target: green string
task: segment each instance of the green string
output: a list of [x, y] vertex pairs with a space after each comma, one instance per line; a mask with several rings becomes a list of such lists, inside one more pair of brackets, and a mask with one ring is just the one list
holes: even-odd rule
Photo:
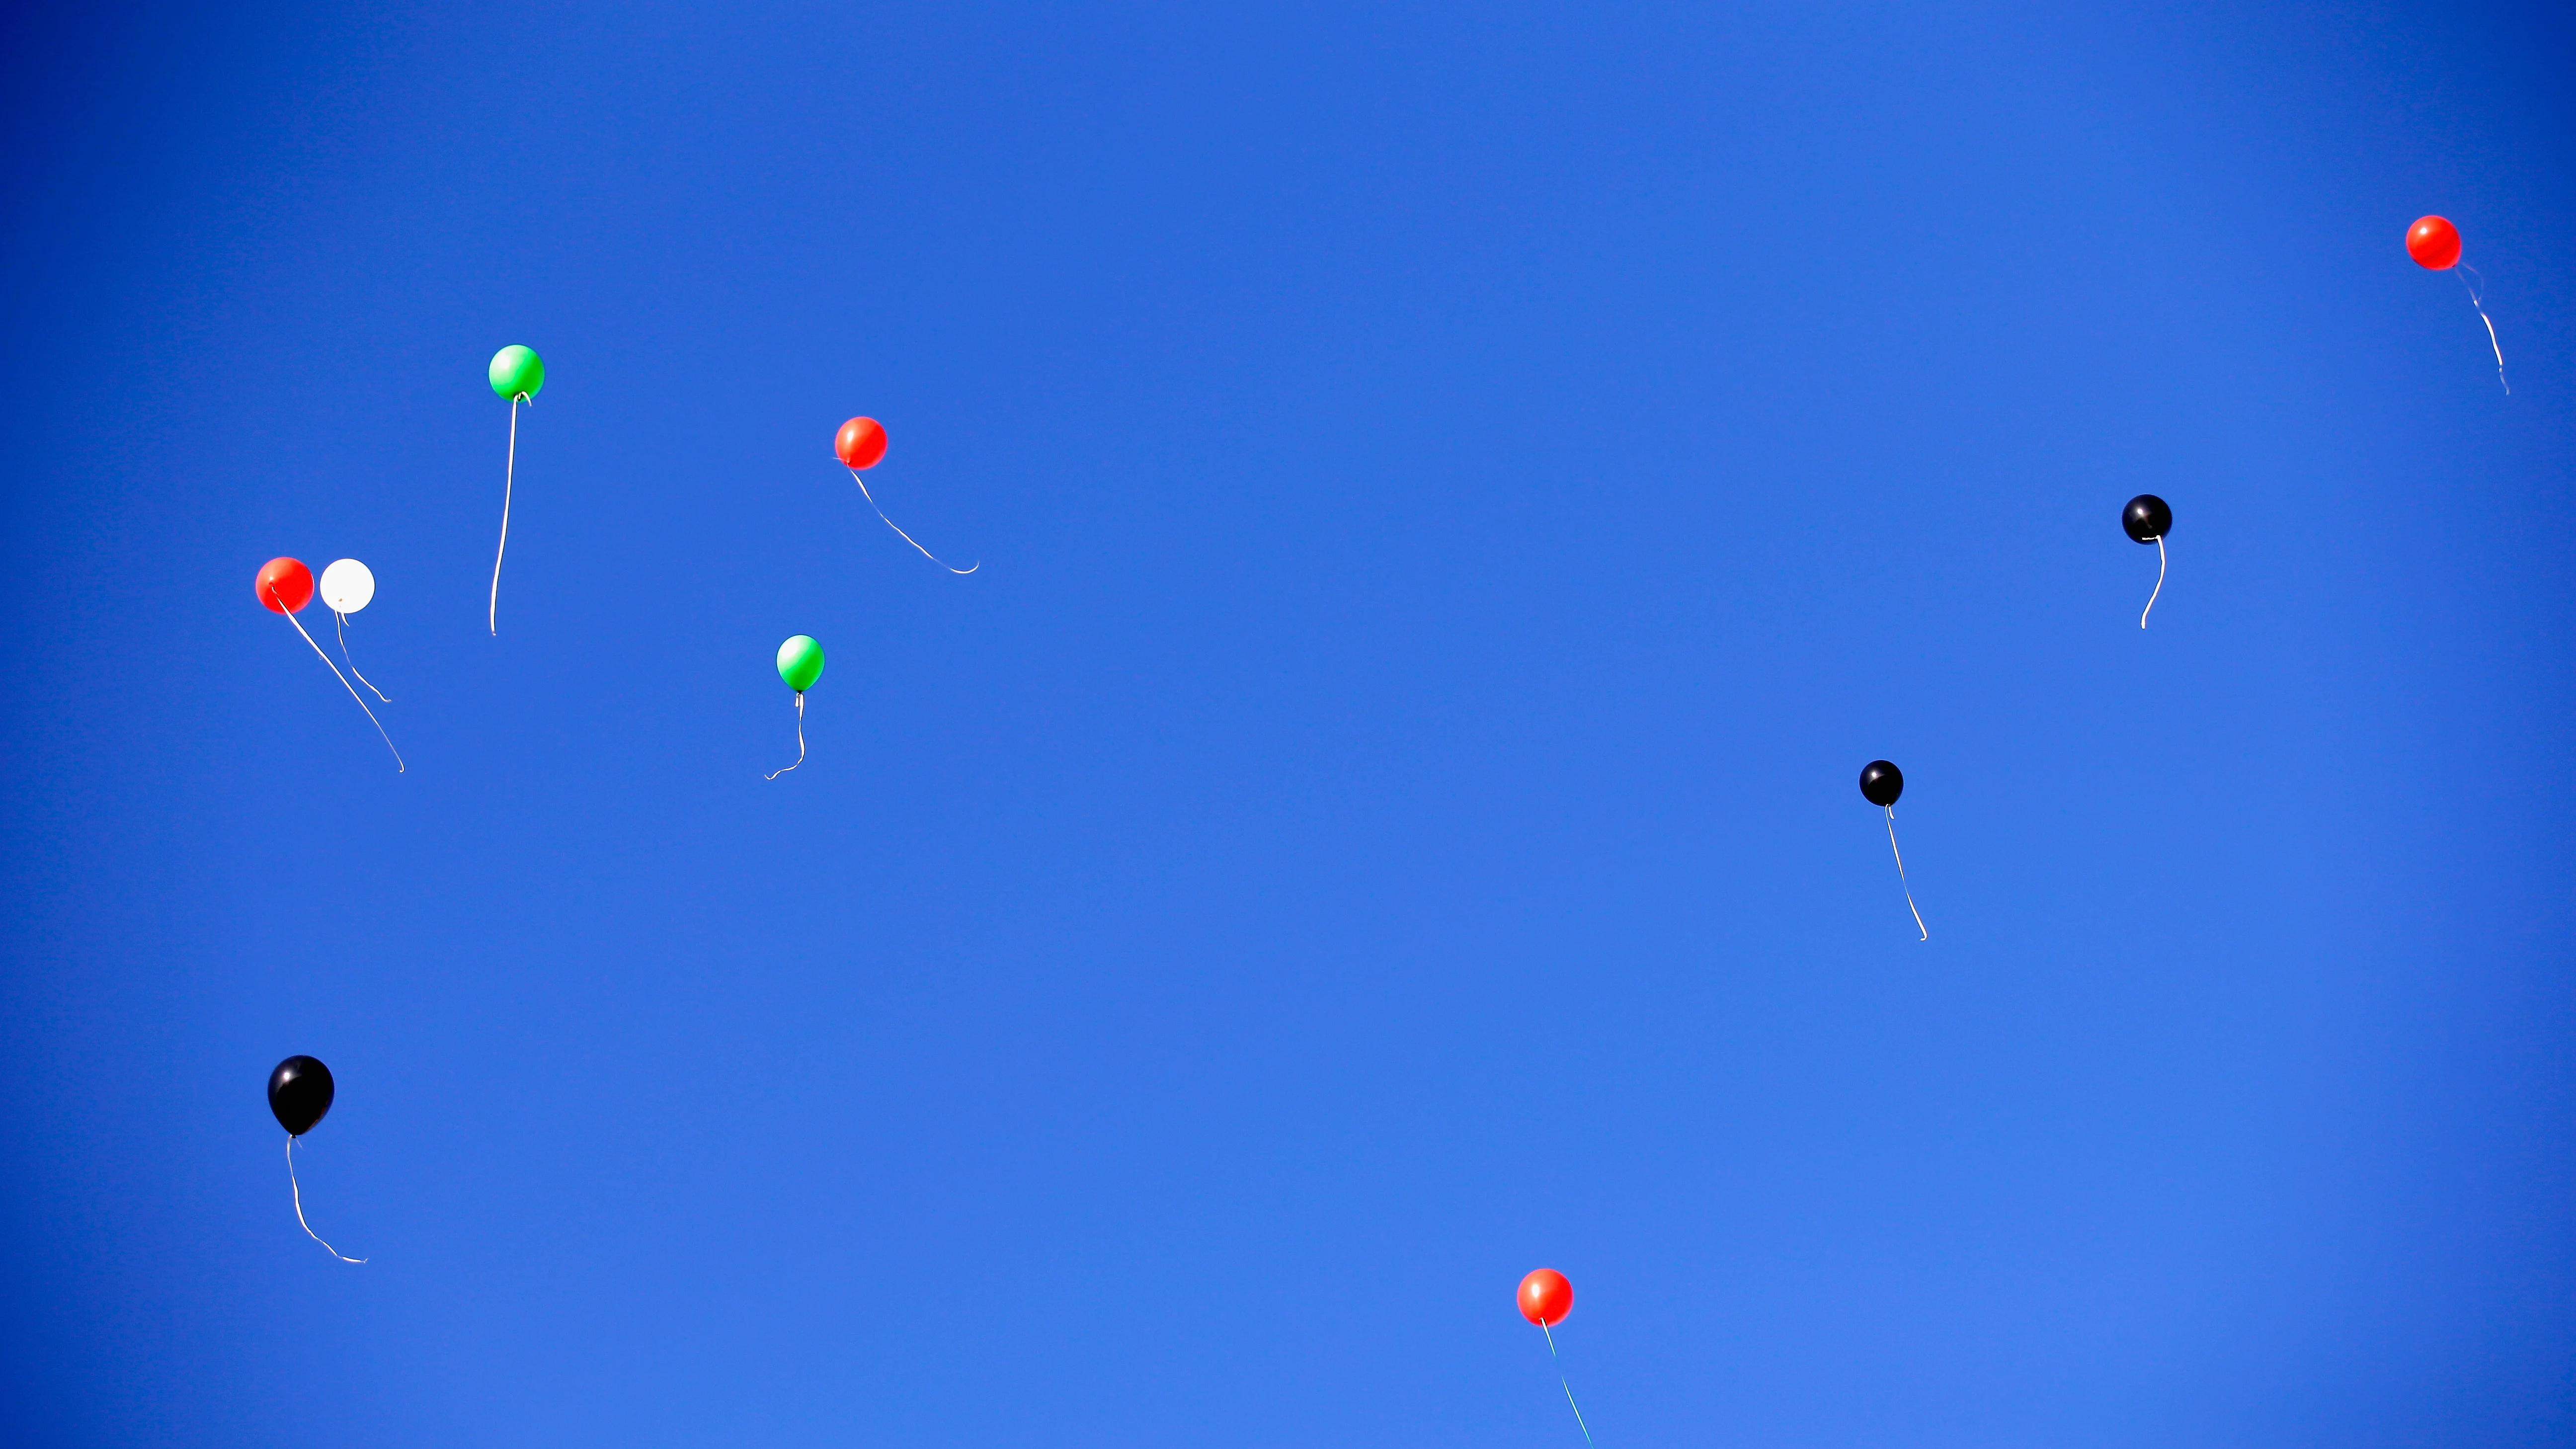
[[1552, 1335], [1547, 1324], [1542, 1321], [1541, 1326], [1549, 1347], [1552, 1359], [1560, 1369], [1560, 1381], [1587, 1445], [1592, 1445], [1588, 1430], [1564, 1374], [1561, 1363], [1561, 1359], [1554, 1348]]

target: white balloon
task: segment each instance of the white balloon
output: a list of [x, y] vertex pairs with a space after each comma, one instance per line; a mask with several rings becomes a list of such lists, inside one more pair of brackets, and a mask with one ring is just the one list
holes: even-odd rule
[[371, 601], [375, 591], [375, 581], [368, 567], [355, 559], [343, 558], [332, 563], [323, 571], [319, 583], [319, 591], [326, 605], [342, 615], [359, 612]]

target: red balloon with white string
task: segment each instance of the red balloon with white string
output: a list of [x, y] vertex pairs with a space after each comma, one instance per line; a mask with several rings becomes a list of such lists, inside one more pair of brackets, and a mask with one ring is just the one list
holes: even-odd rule
[[891, 521], [869, 491], [861, 472], [883, 461], [889, 441], [885, 427], [872, 417], [858, 416], [847, 420], [835, 434], [834, 455], [847, 470], [872, 508], [886, 525], [927, 559], [957, 575], [972, 574], [981, 563], [960, 570], [947, 565]]
[[2501, 385], [2510, 393], [2498, 339], [2492, 321], [2483, 310], [2483, 279], [2474, 268], [2462, 264], [2463, 240], [2455, 224], [2440, 215], [2425, 215], [2408, 227], [2404, 242], [2409, 256], [2422, 268], [2437, 271], [2451, 270], [2461, 281], [2489, 335]]
[[1541, 1327], [1553, 1361], [1559, 1365], [1561, 1386], [1587, 1445], [1591, 1443], [1587, 1426], [1574, 1399], [1553, 1339], [1552, 1327], [1562, 1322], [1570, 1312], [1573, 1300], [1573, 1290], [1566, 1276], [1554, 1269], [1540, 1268], [1526, 1274], [1518, 1289], [1517, 1306], [1522, 1316], [1533, 1325]]
[[397, 762], [398, 773], [404, 770], [403, 762], [382, 725], [339, 669], [294, 616], [310, 604], [317, 589], [312, 571], [299, 560], [289, 557], [274, 558], [258, 571], [254, 583], [255, 595], [264, 607], [287, 618], [377, 728]]

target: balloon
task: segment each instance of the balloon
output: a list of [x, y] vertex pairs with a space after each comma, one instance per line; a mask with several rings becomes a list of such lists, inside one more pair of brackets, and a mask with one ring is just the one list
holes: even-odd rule
[[544, 365], [534, 350], [522, 345], [510, 345], [494, 354], [488, 370], [489, 381], [496, 394], [506, 399], [531, 398], [543, 387]]
[[2172, 524], [2172, 513], [2166, 502], [2156, 495], [2142, 494], [2131, 499], [2124, 508], [2121, 525], [2129, 538], [2142, 545], [2151, 544], [2169, 534]]
[[871, 417], [852, 417], [842, 425], [836, 436], [834, 448], [837, 457], [844, 466], [856, 470], [863, 470], [873, 466], [883, 458], [888, 446], [887, 434], [882, 425]]
[[292, 557], [279, 557], [272, 560], [259, 571], [255, 580], [255, 593], [264, 606], [275, 612], [291, 614], [307, 606], [314, 593], [314, 578], [307, 566]]
[[1526, 1275], [1518, 1289], [1518, 1307], [1523, 1316], [1535, 1325], [1549, 1328], [1563, 1321], [1570, 1311], [1574, 1293], [1568, 1279], [1556, 1270], [1541, 1268]]
[[2452, 268], [2459, 260], [2462, 252], [2462, 242], [2456, 227], [2446, 219], [2437, 215], [2428, 215], [2419, 219], [2408, 229], [2405, 240], [2406, 247], [2413, 260], [2426, 269], [2441, 270]]
[[326, 605], [338, 614], [352, 614], [363, 610], [372, 599], [375, 589], [375, 582], [371, 571], [359, 560], [344, 558], [329, 565], [320, 577], [319, 588]]
[[823, 648], [812, 637], [800, 634], [784, 641], [777, 652], [777, 667], [781, 680], [800, 695], [812, 687], [823, 670], [825, 661]]
[[968, 575], [980, 568], [980, 562], [962, 570], [949, 566], [893, 522], [875, 502], [859, 472], [882, 460], [887, 448], [887, 435], [882, 425], [872, 418], [861, 416], [846, 420], [836, 435], [834, 447], [837, 458], [847, 468], [872, 508], [889, 527], [926, 558], [955, 574]]
[[2459, 269], [2454, 273], [2468, 290], [2469, 299], [2489, 334], [2491, 347], [2497, 365], [2500, 385], [2510, 394], [2501, 348], [2491, 318], [2484, 312], [2482, 296], [2483, 281], [2473, 268], [2461, 266], [2462, 242], [2456, 227], [2446, 219], [2437, 215], [2428, 215], [2418, 219], [2408, 230], [2405, 243], [2410, 256], [2422, 267], [2435, 270]]
[[335, 629], [348, 671], [384, 702], [391, 703], [390, 698], [356, 669], [345, 641], [345, 631], [341, 628], [346, 616], [363, 610], [372, 599], [376, 587], [372, 572], [359, 560], [344, 558], [334, 562], [323, 571], [319, 583], [320, 593], [325, 603], [335, 614]]
[[268, 1082], [268, 1101], [274, 1115], [291, 1136], [300, 1136], [312, 1129], [326, 1115], [334, 1100], [335, 1086], [330, 1072], [321, 1061], [308, 1055], [294, 1055], [277, 1064]]

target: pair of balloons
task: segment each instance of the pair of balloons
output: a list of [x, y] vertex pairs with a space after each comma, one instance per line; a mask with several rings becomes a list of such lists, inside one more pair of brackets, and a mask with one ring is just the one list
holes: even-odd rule
[[[255, 576], [255, 595], [263, 606], [286, 617], [346, 689], [377, 729], [396, 760], [398, 773], [406, 769], [397, 748], [356, 689], [294, 616], [308, 606], [316, 593], [316, 580], [307, 565], [292, 557], [278, 557], [265, 564]], [[346, 615], [363, 610], [374, 596], [375, 583], [371, 570], [355, 559], [342, 559], [325, 568], [320, 590], [335, 616], [335, 628], [345, 624]], [[346, 659], [345, 630], [337, 635]], [[357, 673], [352, 661], [349, 673]]]
[[[871, 417], [857, 416], [846, 420], [836, 432], [833, 445], [834, 456], [850, 473], [865, 499], [887, 527], [927, 558], [958, 575], [973, 573], [978, 565], [958, 570], [945, 564], [892, 521], [874, 500], [861, 473], [882, 461], [890, 444], [885, 426]], [[780, 677], [796, 694], [798, 753], [795, 763], [764, 776], [772, 780], [801, 766], [808, 752], [802, 730], [805, 694], [819, 678], [825, 663], [824, 650], [812, 636], [800, 634], [787, 639], [777, 650], [776, 665]], [[496, 359], [496, 388], [500, 386]]]
[[255, 580], [255, 590], [262, 603], [274, 611], [292, 614], [306, 607], [318, 591], [327, 606], [342, 617], [362, 611], [372, 601], [376, 585], [371, 570], [359, 560], [343, 558], [326, 567], [318, 581], [306, 565], [293, 558], [281, 557], [264, 566]]
[[273, 1070], [267, 1085], [267, 1100], [273, 1115], [288, 1134], [286, 1152], [292, 1197], [299, 1225], [338, 1260], [355, 1264], [365, 1261], [344, 1256], [312, 1230], [301, 1208], [300, 1185], [294, 1170], [294, 1148], [298, 1139], [318, 1124], [331, 1108], [337, 1091], [330, 1070], [315, 1057], [300, 1054], [283, 1059]]

